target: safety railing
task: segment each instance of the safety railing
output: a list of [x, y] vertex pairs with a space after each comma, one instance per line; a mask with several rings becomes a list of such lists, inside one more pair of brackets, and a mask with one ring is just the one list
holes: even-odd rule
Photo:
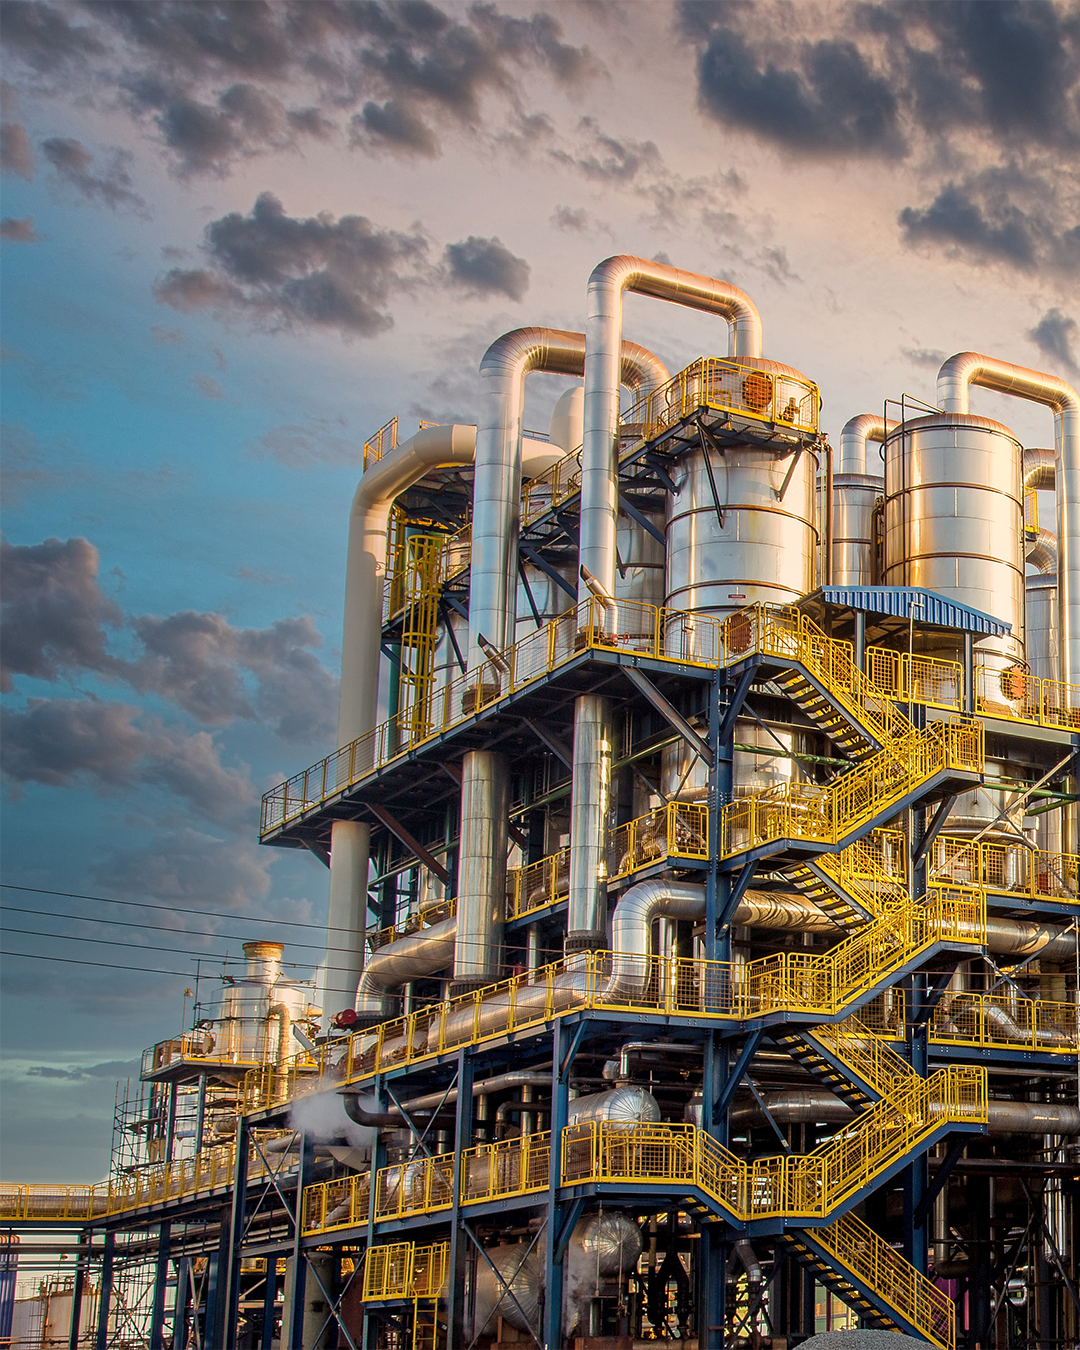
[[836, 853], [820, 855], [815, 861], [820, 868], [870, 915], [876, 915], [907, 901], [906, 839], [902, 831], [878, 829]]
[[60, 1185], [52, 1183], [0, 1183], [0, 1221], [61, 1220], [87, 1220], [116, 1212], [107, 1183], [95, 1185]]
[[587, 1008], [739, 1020], [787, 1010], [832, 1015], [939, 941], [981, 944], [985, 938], [985, 907], [980, 893], [959, 888], [932, 892], [923, 905], [909, 905], [884, 915], [826, 953], [784, 951], [743, 964], [606, 952], [578, 953], [559, 962], [409, 1014], [295, 1057], [290, 1063], [249, 1071], [243, 1086], [244, 1111], [249, 1112], [280, 1104], [301, 1093], [359, 1081], [381, 1072], [553, 1020], [561, 1015]]
[[451, 898], [411, 915], [401, 922], [381, 928], [371, 927], [366, 930], [365, 939], [368, 949], [373, 952], [390, 943], [456, 915], [456, 898]]
[[437, 1298], [445, 1293], [448, 1272], [449, 1242], [419, 1246], [407, 1242], [372, 1246], [365, 1253], [361, 1301], [368, 1302], [394, 1299]]
[[813, 435], [817, 432], [820, 397], [818, 387], [808, 380], [793, 375], [768, 372], [736, 361], [702, 356], [658, 389], [638, 400], [624, 417], [624, 423], [640, 428], [640, 440], [651, 440], [700, 409], [708, 409]]
[[519, 918], [540, 910], [567, 897], [569, 893], [569, 849], [564, 849], [523, 868], [510, 870], [507, 879], [507, 918], [512, 919]]
[[618, 879], [658, 861], [677, 858], [709, 860], [708, 810], [704, 804], [670, 801], [663, 806], [614, 830], [609, 840], [608, 864], [610, 880]]
[[461, 1156], [461, 1200], [463, 1204], [542, 1191], [549, 1187], [551, 1135], [545, 1131], [494, 1143], [480, 1145], [463, 1152]]
[[397, 447], [398, 418], [395, 414], [384, 426], [365, 441], [363, 453], [363, 467], [364, 471], [380, 460], [391, 450]]
[[824, 1023], [812, 1029], [813, 1038], [826, 1047], [860, 1079], [871, 1087], [882, 1097], [887, 1097], [898, 1087], [903, 1085], [915, 1072], [911, 1065], [857, 1016], [851, 1016], [838, 1023]]
[[304, 813], [384, 766], [393, 759], [539, 679], [588, 650], [627, 652], [686, 665], [714, 668], [719, 664], [719, 622], [710, 616], [692, 616], [635, 602], [589, 599], [480, 666], [431, 692], [428, 721], [420, 731], [409, 715], [397, 715], [264, 795], [261, 828], [264, 833]]
[[1032, 1050], [1074, 1056], [1080, 1046], [1078, 1031], [1078, 1010], [1076, 1004], [1024, 998], [1009, 990], [1005, 993], [981, 994], [966, 992], [944, 996], [934, 1009], [930, 1030], [933, 1042], [1004, 1049]]
[[601, 1183], [697, 1186], [739, 1220], [776, 1217], [819, 1218], [827, 1216], [938, 1129], [949, 1124], [985, 1124], [987, 1119], [986, 1071], [981, 1068], [949, 1066], [924, 1079], [915, 1075], [887, 1099], [864, 1111], [855, 1122], [807, 1155], [786, 1154], [745, 1162], [691, 1125], [658, 1125], [623, 1127], [605, 1122], [590, 1122], [565, 1129], [561, 1149], [563, 1185]]
[[952, 1299], [907, 1261], [882, 1238], [853, 1214], [845, 1214], [828, 1226], [816, 1228], [813, 1232], [814, 1241], [830, 1253], [857, 1281], [870, 1288], [886, 1303], [942, 1350], [952, 1350], [955, 1345], [955, 1309]]
[[379, 1220], [433, 1212], [450, 1207], [452, 1202], [455, 1154], [449, 1153], [384, 1167], [376, 1173], [375, 1216]]
[[305, 1235], [356, 1227], [367, 1222], [370, 1197], [370, 1175], [357, 1173], [345, 1178], [319, 1183], [306, 1187], [303, 1194], [302, 1228]]
[[960, 712], [963, 704], [963, 668], [961, 663], [870, 646], [865, 652], [865, 670], [869, 680], [883, 689], [888, 689], [896, 700]]
[[158, 1043], [144, 1050], [142, 1055], [141, 1074], [143, 1078], [166, 1071], [175, 1065], [189, 1063], [249, 1068], [262, 1062], [262, 1055], [223, 1047], [218, 1048], [214, 1035], [206, 1030], [181, 1034]]
[[824, 786], [802, 783], [783, 784], [753, 796], [738, 799], [722, 808], [720, 857], [728, 858], [767, 843], [790, 838], [838, 846], [863, 825], [879, 816], [940, 771], [982, 772], [984, 760], [984, 735], [981, 723], [958, 720], [935, 722], [921, 731], [911, 731], [874, 756]]
[[982, 887], [986, 890], [1035, 901], [1042, 900], [1080, 904], [1080, 855], [1032, 849], [1025, 845], [971, 840], [956, 836], [943, 835], [936, 840], [929, 857], [928, 876], [932, 883]]
[[975, 670], [975, 709], [983, 716], [1073, 731], [1080, 729], [1080, 685], [1072, 685], [1059, 681], [1039, 678], [1024, 672], [1018, 665], [1005, 670], [982, 666]]

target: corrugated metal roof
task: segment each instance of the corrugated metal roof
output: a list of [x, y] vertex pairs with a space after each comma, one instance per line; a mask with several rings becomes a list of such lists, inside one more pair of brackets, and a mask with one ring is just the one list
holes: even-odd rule
[[906, 586], [882, 586], [848, 587], [824, 586], [818, 593], [824, 601], [834, 605], [907, 619], [912, 616], [919, 622], [975, 633], [999, 636], [1010, 633], [1012, 625], [993, 616], [926, 589]]

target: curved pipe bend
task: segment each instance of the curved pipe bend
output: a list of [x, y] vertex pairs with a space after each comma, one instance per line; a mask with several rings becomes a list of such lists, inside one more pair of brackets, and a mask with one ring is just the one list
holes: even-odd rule
[[941, 366], [937, 381], [938, 404], [945, 413], [968, 413], [970, 386], [975, 385], [1046, 406], [1054, 412], [1056, 464], [1056, 517], [1059, 558], [1059, 587], [1060, 679], [1067, 684], [1080, 683], [1080, 396], [1074, 388], [1059, 377], [1020, 366], [971, 351], [954, 354]]
[[[861, 414], [850, 419], [841, 430], [840, 457], [837, 472], [843, 474], [867, 475], [867, 442], [882, 443], [900, 423], [875, 414]], [[875, 473], [874, 478], [882, 475]]]
[[[521, 482], [521, 443], [523, 423], [525, 377], [532, 372], [557, 373], [580, 378], [585, 374], [586, 339], [583, 333], [528, 326], [505, 333], [489, 346], [480, 364], [480, 387], [473, 503], [469, 612], [470, 616], [468, 667], [472, 669], [487, 659], [479, 640], [481, 635], [498, 651], [510, 644], [514, 633], [511, 604], [517, 569], [516, 554]], [[638, 396], [666, 383], [669, 373], [657, 356], [634, 342], [621, 344], [619, 381]]]

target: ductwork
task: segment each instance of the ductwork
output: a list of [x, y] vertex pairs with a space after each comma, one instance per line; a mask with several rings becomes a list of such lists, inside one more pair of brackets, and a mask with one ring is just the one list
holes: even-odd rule
[[659, 917], [696, 920], [704, 916], [705, 908], [705, 888], [701, 885], [661, 878], [640, 882], [626, 891], [619, 900], [612, 918], [612, 968], [604, 993], [604, 997], [634, 1001], [642, 995], [650, 977], [650, 946], [652, 921]]
[[[581, 377], [585, 369], [585, 334], [534, 327], [514, 330], [497, 339], [488, 349], [480, 365], [479, 420], [476, 441], [469, 610], [470, 626], [468, 665], [471, 670], [486, 660], [479, 638], [481, 634], [498, 651], [513, 642], [512, 598], [516, 580], [518, 519], [521, 485], [521, 442], [525, 376], [531, 372], [550, 372]], [[647, 392], [668, 380], [668, 370], [658, 358], [638, 344], [622, 343], [615, 387], [621, 382], [636, 393]]]
[[1053, 491], [1056, 487], [1056, 455], [1054, 449], [1030, 447], [1024, 449], [1023, 462], [1023, 484], [1025, 491], [1034, 490], [1044, 490]]
[[1063, 928], [1030, 920], [1017, 920], [988, 916], [986, 921], [987, 949], [994, 954], [1014, 955], [1026, 958], [1037, 955], [1043, 959], [1059, 962], [1074, 962], [1077, 954], [1077, 933], [1074, 927]]
[[1057, 540], [1053, 533], [1045, 529], [1040, 529], [1035, 540], [1027, 544], [1025, 554], [1026, 562], [1032, 565], [1042, 575], [1056, 574], [1058, 569], [1058, 559]]
[[501, 942], [505, 909], [509, 806], [509, 764], [505, 755], [487, 750], [474, 750], [463, 756], [462, 774], [456, 941], [452, 995], [499, 980], [501, 973]]
[[[729, 349], [734, 357], [761, 357], [761, 326], [759, 314], [749, 297], [729, 283], [630, 255], [607, 258], [594, 269], [588, 282], [585, 372], [585, 415], [582, 461], [579, 563], [593, 573], [608, 594], [615, 594], [617, 499], [617, 438], [623, 293], [629, 291], [721, 316], [730, 323]], [[584, 585], [578, 597], [587, 598]]]
[[841, 432], [839, 467], [833, 478], [832, 563], [831, 583], [838, 586], [869, 585], [873, 579], [873, 522], [875, 505], [884, 488], [884, 474], [868, 472], [867, 441], [882, 442], [897, 425], [895, 421], [873, 414], [863, 414], [850, 419]]
[[949, 358], [940, 369], [937, 382], [938, 405], [946, 412], [964, 413], [968, 411], [969, 389], [972, 384], [1050, 407], [1054, 412], [1055, 432], [1057, 532], [1059, 551], [1059, 593], [1060, 679], [1069, 684], [1080, 684], [1080, 398], [1074, 388], [1058, 377], [973, 352], [961, 352]]
[[[1080, 1109], [1071, 1105], [989, 1100], [988, 1105], [989, 1134], [996, 1135], [1013, 1133], [1074, 1135], [1080, 1133]], [[856, 1111], [826, 1089], [805, 1089], [762, 1093], [762, 1100], [776, 1125], [812, 1123], [843, 1125], [856, 1117]], [[733, 1129], [760, 1128], [768, 1124], [765, 1115], [757, 1101], [737, 1103], [730, 1112], [729, 1123]]]
[[572, 766], [569, 890], [566, 952], [604, 948], [607, 942], [606, 917], [607, 842], [610, 823], [608, 819], [613, 759], [613, 734], [611, 701], [599, 695], [583, 695], [576, 700]]
[[[374, 728], [377, 717], [383, 594], [389, 513], [396, 497], [439, 465], [473, 463], [477, 428], [463, 424], [425, 428], [372, 465], [361, 477], [351, 506], [347, 563], [337, 746], [344, 747]], [[364, 963], [370, 828], [365, 821], [337, 821], [332, 825], [327, 946], [321, 976], [323, 1009], [329, 1014], [351, 1006]]]
[[385, 996], [388, 992], [416, 979], [432, 975], [449, 967], [454, 960], [457, 918], [450, 918], [400, 938], [379, 948], [369, 956], [355, 992], [355, 1008], [358, 1013], [373, 1020], [386, 1020], [394, 1014], [386, 1007]]

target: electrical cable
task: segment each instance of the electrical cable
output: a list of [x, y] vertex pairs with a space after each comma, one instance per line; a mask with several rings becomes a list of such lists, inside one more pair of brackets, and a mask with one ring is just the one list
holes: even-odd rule
[[[201, 936], [245, 942], [252, 940], [249, 936], [214, 932], [209, 930], [200, 930], [173, 928], [168, 926], [102, 918], [89, 918], [60, 911], [51, 911], [0, 904], [0, 912], [12, 912], [70, 919], [80, 922], [139, 928], [171, 933], [181, 936]], [[325, 944], [310, 944], [289, 939], [290, 948], [299, 947], [322, 951]]]
[[10, 932], [22, 935], [39, 936], [51, 939], [93, 943], [99, 945], [111, 945], [141, 951], [163, 951], [208, 960], [227, 962], [244, 961], [242, 957], [231, 957], [227, 954], [211, 952], [194, 952], [189, 949], [181, 949], [165, 946], [135, 944], [119, 940], [101, 939], [17, 928], [3, 927], [0, 932]]
[[67, 958], [47, 956], [36, 954], [7, 951], [0, 954], [4, 957], [18, 957], [24, 959], [35, 959], [121, 970], [131, 973], [150, 973], [176, 976], [185, 980], [190, 980], [192, 976], [191, 972], [180, 972], [107, 963], [80, 960], [73, 958]]

